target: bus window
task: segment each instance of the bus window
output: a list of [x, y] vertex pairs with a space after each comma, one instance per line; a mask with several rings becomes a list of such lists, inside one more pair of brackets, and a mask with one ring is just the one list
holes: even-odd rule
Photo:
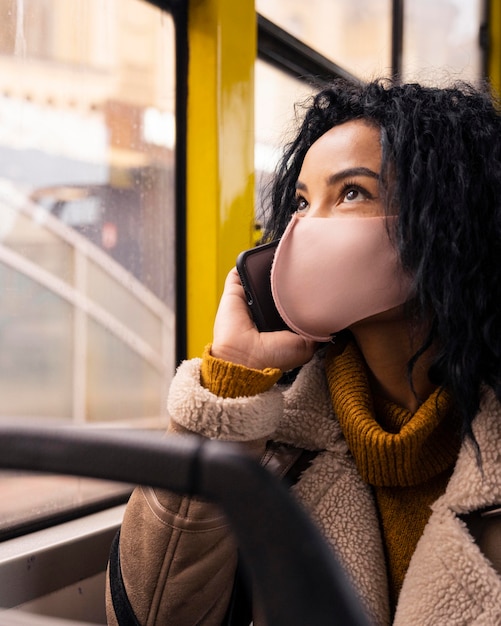
[[[401, 75], [402, 80], [437, 83], [439, 79], [449, 83], [453, 78], [476, 82], [482, 76], [482, 52], [479, 43], [479, 31], [484, 16], [485, 4], [484, 0], [406, 0], [400, 3], [389, 0], [313, 0], [307, 3], [278, 0], [257, 0], [256, 7], [261, 14], [354, 75], [364, 80], [391, 75], [395, 71]], [[402, 38], [402, 49], [392, 50], [392, 37]], [[399, 6], [403, 11], [403, 23], [399, 25]]]
[[293, 78], [263, 61], [257, 60], [255, 68], [255, 139], [256, 195], [256, 222], [261, 225], [266, 218], [267, 191], [269, 182], [280, 157], [280, 148], [284, 145], [288, 135], [294, 130], [293, 103], [304, 101], [313, 94], [314, 90], [310, 85], [297, 79]]
[[257, 11], [312, 48], [357, 77], [365, 80], [377, 76], [387, 76], [391, 69], [391, 56], [392, 0], [314, 0], [307, 2], [284, 0], [257, 0], [256, 5]]
[[482, 18], [483, 0], [475, 0], [467, 2], [460, 0], [407, 0], [404, 4], [404, 28], [402, 66], [403, 80], [408, 81], [413, 80], [435, 84], [441, 79], [447, 83], [455, 79], [467, 80], [475, 83], [481, 75], [481, 49], [479, 43], [479, 30]]
[[[2, 211], [0, 238], [0, 279], [7, 295], [0, 304], [0, 327], [9, 340], [0, 365], [0, 415], [98, 422], [143, 419], [154, 422], [164, 419], [164, 384], [173, 368], [174, 246], [173, 156], [174, 42], [172, 21], [164, 14], [139, 0], [116, 2], [81, 0], [74, 2], [25, 0], [14, 4], [16, 11], [3, 11], [0, 92], [0, 196]], [[115, 413], [110, 406], [125, 393], [128, 398]], [[100, 380], [101, 393], [92, 387], [92, 381]], [[124, 378], [114, 375], [119, 368]]]
[[[0, 418], [57, 421], [63, 423], [165, 427], [167, 419], [165, 404], [166, 389], [175, 366], [174, 323], [175, 296], [174, 113], [175, 86], [174, 29], [172, 17], [142, 0], [0, 0], [0, 219], [0, 332], [2, 340], [0, 359]], [[64, 507], [63, 500], [74, 504], [92, 497], [77, 479], [69, 479], [49, 498], [47, 494], [57, 481], [47, 482], [45, 487], [23, 475], [16, 478], [23, 494], [32, 486], [58, 509]], [[18, 498], [23, 520], [35, 512]], [[9, 511], [9, 527], [17, 512]], [[77, 494], [69, 495], [73, 481]]]

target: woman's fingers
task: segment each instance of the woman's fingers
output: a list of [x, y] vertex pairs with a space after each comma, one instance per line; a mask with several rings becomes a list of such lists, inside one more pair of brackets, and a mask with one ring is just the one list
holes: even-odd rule
[[212, 356], [257, 369], [263, 369], [267, 367], [275, 367], [285, 371], [303, 364], [310, 360], [314, 352], [316, 344], [290, 331], [265, 332], [261, 333], [256, 328], [247, 305], [244, 291], [237, 272], [235, 268], [228, 274], [216, 317], [214, 327], [214, 335], [212, 345]]

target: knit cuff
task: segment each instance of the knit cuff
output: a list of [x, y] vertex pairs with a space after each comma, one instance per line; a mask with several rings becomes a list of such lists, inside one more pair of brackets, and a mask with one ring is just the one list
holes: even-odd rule
[[201, 382], [211, 393], [224, 398], [236, 398], [246, 396], [253, 396], [269, 390], [279, 379], [282, 373], [280, 369], [274, 368], [268, 368], [260, 370], [250, 368], [214, 357], [210, 353], [210, 344], [204, 348], [201, 367]]
[[283, 412], [283, 396], [281, 390], [276, 386], [260, 394], [248, 397], [225, 398], [214, 394], [200, 383], [202, 359], [192, 359], [181, 364], [171, 384], [167, 406], [170, 418], [180, 425], [207, 438], [238, 442], [251, 441], [270, 436], [275, 430]]

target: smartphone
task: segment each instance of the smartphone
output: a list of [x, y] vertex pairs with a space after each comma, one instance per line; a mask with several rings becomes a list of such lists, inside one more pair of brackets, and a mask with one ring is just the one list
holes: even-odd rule
[[252, 317], [257, 328], [261, 332], [284, 330], [288, 328], [277, 310], [272, 296], [270, 276], [273, 259], [279, 240], [254, 247], [239, 254], [236, 265]]

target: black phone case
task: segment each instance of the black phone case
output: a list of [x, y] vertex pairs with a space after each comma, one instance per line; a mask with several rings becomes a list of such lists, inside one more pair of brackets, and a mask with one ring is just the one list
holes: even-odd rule
[[276, 308], [272, 295], [270, 278], [271, 268], [278, 240], [255, 247], [243, 252], [238, 256], [236, 265], [245, 293], [248, 305], [257, 328], [261, 332], [283, 330], [288, 328]]

